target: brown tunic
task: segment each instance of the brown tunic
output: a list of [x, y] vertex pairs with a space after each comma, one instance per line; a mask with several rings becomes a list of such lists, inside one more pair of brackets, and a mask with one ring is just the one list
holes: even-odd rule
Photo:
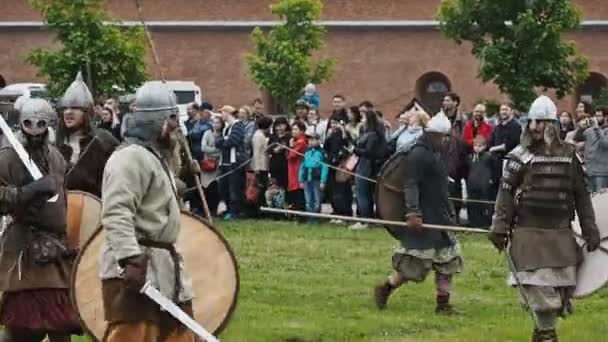
[[[51, 288], [64, 289], [69, 288], [69, 281], [73, 258], [60, 258], [43, 266], [34, 262], [31, 251], [32, 232], [42, 231], [60, 239], [65, 238], [67, 204], [65, 190], [63, 181], [66, 168], [65, 162], [60, 153], [53, 146], [48, 145], [47, 161], [49, 174], [56, 178], [58, 186], [58, 200], [52, 203], [48, 201], [39, 212], [37, 218], [29, 218], [21, 212], [23, 208], [18, 208], [15, 203], [1, 203], [1, 214], [7, 214], [13, 216], [13, 223], [6, 230], [2, 239], [2, 254], [0, 260], [0, 290], [7, 292], [34, 289]], [[5, 191], [25, 185], [28, 181], [28, 172], [16, 153], [11, 147], [0, 148], [0, 179], [7, 183]], [[46, 173], [41, 166], [41, 172]]]
[[542, 151], [536, 152], [519, 146], [509, 154], [497, 200], [493, 222], [492, 231], [505, 234], [511, 231], [511, 254], [517, 271], [530, 271], [546, 268], [559, 268], [575, 266], [582, 261], [582, 252], [575, 239], [571, 226], [575, 210], [578, 215], [584, 237], [599, 234], [595, 221], [595, 216], [585, 181], [585, 175], [580, 162], [569, 145], [562, 144], [549, 154]]

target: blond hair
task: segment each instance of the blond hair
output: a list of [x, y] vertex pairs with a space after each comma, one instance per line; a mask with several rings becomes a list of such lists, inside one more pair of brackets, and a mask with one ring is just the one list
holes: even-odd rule
[[430, 116], [425, 112], [421, 111], [411, 111], [410, 114], [410, 120], [414, 122], [418, 125], [423, 128], [426, 128], [430, 120]]

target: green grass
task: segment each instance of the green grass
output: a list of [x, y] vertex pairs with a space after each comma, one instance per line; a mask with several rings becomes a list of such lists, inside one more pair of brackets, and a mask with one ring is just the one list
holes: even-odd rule
[[[371, 294], [373, 286], [384, 280], [390, 269], [392, 252], [396, 242], [382, 229], [358, 232], [327, 225], [306, 225], [265, 221], [242, 221], [233, 223], [217, 223], [234, 249], [240, 266], [241, 288], [237, 310], [227, 328], [220, 337], [224, 341], [282, 341], [301, 342], [334, 341], [529, 341], [532, 325], [529, 316], [518, 303], [516, 290], [506, 287], [506, 261], [496, 253], [484, 236], [459, 236], [465, 257], [465, 272], [457, 277], [454, 284], [453, 303], [463, 314], [456, 317], [439, 317], [434, 314], [435, 297], [432, 277], [422, 284], [410, 284], [399, 289], [391, 298], [387, 310], [379, 311], [374, 307]], [[608, 290], [589, 298], [575, 302], [575, 314], [559, 324], [560, 341], [608, 341], [608, 329], [605, 306], [608, 301]]]

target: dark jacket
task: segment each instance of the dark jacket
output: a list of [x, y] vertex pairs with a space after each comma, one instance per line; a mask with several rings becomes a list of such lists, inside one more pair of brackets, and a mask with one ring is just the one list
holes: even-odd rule
[[444, 150], [446, 154], [445, 159], [447, 162], [449, 176], [456, 181], [466, 177], [468, 173], [466, 166], [466, 158], [469, 150], [464, 142], [463, 137], [464, 122], [460, 113], [457, 113], [455, 117], [450, 119], [452, 126], [451, 134], [449, 139], [447, 139]]
[[196, 160], [203, 160], [204, 156], [202, 150], [202, 138], [206, 131], [213, 129], [210, 123], [206, 121], [198, 120], [195, 124], [192, 129], [188, 131], [188, 139], [190, 144], [190, 148], [193, 156]]
[[327, 162], [331, 165], [336, 166], [342, 161], [350, 155], [349, 151], [346, 148], [351, 144], [351, 140], [348, 133], [344, 133], [344, 129], [341, 129], [337, 131], [332, 131], [328, 137], [327, 137], [323, 146], [327, 157]]
[[184, 122], [184, 126], [186, 127], [186, 131], [189, 132], [194, 128], [198, 121], [197, 119], [189, 119]]
[[113, 127], [111, 122], [102, 122], [97, 125], [98, 130], [99, 129], [104, 130], [108, 132], [115, 138], [118, 140], [121, 140], [121, 126], [119, 125]]
[[246, 158], [244, 144], [243, 145], [244, 137], [244, 127], [242, 121], [235, 121], [232, 125], [228, 125], [224, 128], [222, 136], [217, 139], [216, 147], [220, 149], [222, 153], [222, 165], [235, 165], [244, 162]]
[[[417, 214], [421, 216], [424, 223], [435, 224], [453, 224], [453, 210], [448, 200], [448, 177], [444, 162], [440, 153], [434, 149], [427, 135], [423, 134], [412, 148], [406, 154], [404, 191], [406, 210], [406, 214]], [[455, 241], [444, 231], [427, 229], [420, 232], [412, 232], [406, 229], [405, 237], [401, 242], [405, 248], [416, 249], [443, 248], [453, 245]]]
[[73, 261], [71, 257], [60, 257], [45, 264], [37, 264], [33, 259], [32, 243], [36, 235], [42, 232], [50, 235], [65, 244], [67, 212], [65, 189], [63, 185], [66, 163], [60, 154], [53, 145], [48, 145], [39, 153], [28, 150], [29, 155], [39, 168], [43, 175], [49, 175], [56, 179], [58, 199], [54, 202], [43, 202], [40, 209], [35, 217], [28, 213], [23, 206], [18, 206], [16, 193], [15, 189], [23, 186], [31, 182], [31, 177], [15, 151], [10, 147], [0, 148], [0, 211], [0, 215], [10, 215], [14, 218], [11, 226], [7, 228], [2, 237], [2, 258], [0, 258], [0, 290], [7, 292], [25, 290], [49, 288], [65, 289], [69, 288], [69, 277]]
[[469, 155], [467, 158], [467, 168], [470, 170], [467, 178], [467, 189], [471, 191], [485, 193], [493, 183], [493, 172], [494, 160], [495, 160], [490, 152], [485, 151], [479, 154], [474, 153]]
[[288, 146], [291, 138], [291, 134], [285, 134], [282, 138], [274, 134], [269, 138], [268, 146], [271, 146], [268, 151], [270, 158], [269, 164], [270, 176], [276, 179], [278, 184], [283, 188], [287, 187], [288, 178], [287, 173], [287, 155], [288, 151], [286, 149], [271, 145], [278, 143], [283, 145]]
[[346, 125], [348, 122], [349, 121], [348, 116], [346, 109], [343, 109], [338, 111], [334, 110], [330, 116], [330, 120], [335, 120], [339, 122], [343, 125]]
[[493, 178], [497, 183], [502, 175], [502, 164], [507, 154], [513, 150], [519, 144], [522, 131], [522, 128], [518, 121], [513, 118], [505, 124], [498, 124], [493, 131], [488, 142], [488, 148], [505, 144], [505, 151], [492, 152], [493, 156], [495, 157], [493, 163]]
[[518, 121], [514, 119], [510, 119], [507, 123], [503, 124], [498, 124], [494, 129], [492, 133], [488, 142], [488, 147], [492, 147], [497, 146], [504, 144], [506, 148], [504, 152], [495, 153], [500, 159], [504, 159], [508, 153], [514, 149], [519, 144], [522, 131], [522, 128]]
[[107, 161], [116, 148], [121, 143], [109, 132], [103, 129], [93, 129], [86, 134], [84, 138], [80, 141], [80, 154], [77, 162], [73, 165], [69, 164], [73, 150], [70, 145], [62, 141], [57, 141], [57, 147], [63, 156], [66, 162], [69, 166], [67, 171], [65, 183], [68, 190], [77, 190], [87, 192], [101, 198], [101, 188], [104, 169]]
[[367, 131], [359, 138], [354, 148], [354, 152], [359, 158], [359, 162], [357, 166], [357, 173], [359, 173], [363, 176], [370, 177], [375, 177], [380, 168], [385, 156], [384, 149], [386, 146], [386, 141], [383, 135], [373, 131]]

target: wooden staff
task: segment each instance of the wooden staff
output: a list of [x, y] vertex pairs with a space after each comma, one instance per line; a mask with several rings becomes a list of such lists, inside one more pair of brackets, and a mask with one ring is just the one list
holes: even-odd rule
[[[390, 226], [408, 227], [407, 223], [398, 221], [390, 221], [378, 219], [364, 218], [346, 216], [327, 214], [306, 212], [286, 209], [279, 209], [264, 207], [259, 208], [263, 212], [283, 214], [288, 214], [292, 215], [328, 219], [335, 219], [347, 221], [358, 222]], [[490, 231], [484, 229], [465, 227], [452, 226], [448, 225], [423, 224], [423, 228], [429, 229], [442, 230], [458, 232], [466, 232], [473, 233], [486, 234]]]
[[[208, 207], [205, 195], [200, 179], [200, 174], [194, 174], [195, 184], [201, 198], [205, 214], [209, 223], [212, 223], [212, 216]], [[181, 135], [179, 140], [180, 144], [184, 150], [186, 154], [186, 158], [188, 159], [188, 169], [190, 169], [190, 164], [192, 163], [193, 159], [188, 142], [186, 140], [185, 136]]]

